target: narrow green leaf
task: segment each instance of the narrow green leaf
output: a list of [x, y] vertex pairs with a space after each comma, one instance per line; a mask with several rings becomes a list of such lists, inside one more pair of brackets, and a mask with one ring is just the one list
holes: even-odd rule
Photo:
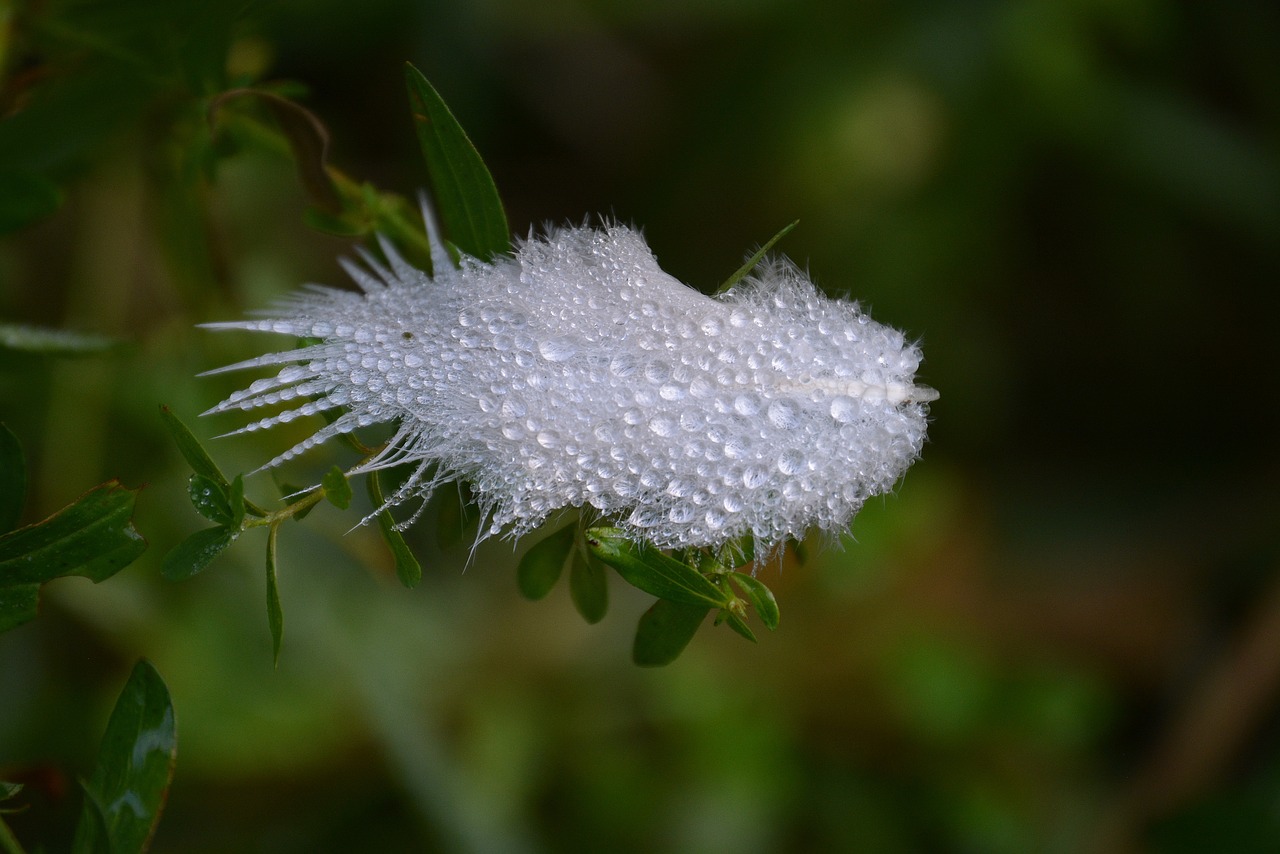
[[64, 197], [61, 189], [47, 178], [30, 171], [5, 170], [0, 173], [0, 234], [6, 234], [20, 229], [55, 212], [61, 205]]
[[527, 551], [518, 564], [517, 578], [520, 591], [525, 598], [535, 600], [545, 597], [555, 585], [561, 575], [577, 535], [577, 525], [569, 525], [537, 543]]
[[748, 597], [764, 625], [771, 630], [776, 629], [779, 623], [780, 615], [779, 606], [771, 590], [762, 582], [750, 575], [738, 572], [734, 572], [728, 576]]
[[193, 506], [200, 515], [219, 525], [226, 526], [232, 523], [232, 513], [228, 489], [207, 476], [193, 473], [188, 480], [188, 494]]
[[595, 624], [605, 617], [608, 605], [608, 587], [604, 565], [594, 555], [575, 547], [570, 570], [570, 589], [572, 600], [577, 610], [589, 624]]
[[267, 613], [273, 646], [273, 664], [278, 668], [283, 632], [283, 615], [278, 586], [276, 553], [278, 524], [271, 524], [269, 528], [267, 541], [266, 566]]
[[0, 422], [0, 534], [5, 534], [13, 530], [20, 520], [24, 503], [26, 490], [26, 472], [25, 457], [20, 441], [4, 424]]
[[611, 566], [630, 584], [653, 595], [676, 602], [706, 607], [727, 607], [730, 602], [729, 597], [695, 569], [668, 556], [652, 546], [632, 541], [624, 531], [615, 528], [595, 527], [586, 531], [587, 546], [598, 559]]
[[181, 581], [203, 571], [212, 560], [232, 543], [240, 535], [238, 530], [219, 526], [195, 532], [167, 554], [162, 562], [162, 575], [170, 581]]
[[[136, 665], [110, 717], [93, 773], [86, 785], [86, 812], [93, 810], [89, 800], [101, 810], [102, 827], [83, 811], [72, 848], [77, 854], [102, 851], [121, 852], [141, 852], [146, 850], [160, 817], [172, 778], [176, 752], [175, 716], [167, 688], [153, 666], [144, 660]], [[105, 839], [95, 839], [97, 826], [105, 833]]]
[[97, 487], [44, 521], [15, 530], [0, 536], [0, 610], [0, 629], [7, 629], [36, 616], [36, 600], [29, 585], [38, 585], [58, 577], [80, 574], [96, 583], [106, 579], [137, 558], [146, 549], [146, 542], [138, 533], [131, 521], [137, 490], [126, 489], [114, 480]]
[[345, 474], [339, 466], [335, 465], [325, 474], [322, 480], [322, 485], [326, 499], [338, 509], [345, 510], [349, 508], [353, 497], [352, 490]]
[[161, 417], [183, 456], [196, 474], [203, 475], [221, 486], [224, 491], [229, 489], [230, 483], [195, 436], [167, 405], [161, 405]]
[[13, 783], [6, 781], [0, 780], [0, 802], [14, 798], [21, 792], [24, 787], [23, 784]]
[[796, 227], [800, 220], [795, 220], [780, 230], [755, 253], [718, 288], [715, 293], [720, 294], [726, 292], [752, 271], [769, 250], [783, 237]]
[[464, 253], [485, 260], [510, 251], [511, 239], [504, 210], [494, 181], [476, 149], [441, 97], [422, 74], [412, 64], [406, 64], [406, 77], [412, 114], [426, 165], [433, 202], [440, 217], [445, 237]]
[[640, 666], [663, 666], [675, 660], [686, 647], [702, 623], [710, 608], [700, 605], [691, 605], [659, 598], [642, 616], [639, 622], [633, 646], [633, 662]]
[[747, 624], [738, 616], [729, 611], [723, 611], [725, 620], [732, 629], [741, 636], [754, 643], [758, 642], [754, 634]]
[[51, 356], [70, 357], [97, 355], [123, 346], [124, 340], [98, 334], [17, 324], [0, 323], [0, 349]]
[[[422, 580], [422, 570], [420, 564], [413, 555], [399, 532], [395, 530], [395, 523], [389, 511], [384, 509], [377, 514], [379, 530], [393, 555], [397, 577], [406, 588], [413, 588]], [[368, 491], [374, 507], [382, 507], [385, 501], [379, 480], [380, 472], [371, 472], [366, 479]]]

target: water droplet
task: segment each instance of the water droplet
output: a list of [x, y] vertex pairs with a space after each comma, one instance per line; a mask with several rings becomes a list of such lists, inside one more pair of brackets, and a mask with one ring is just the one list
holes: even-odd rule
[[807, 460], [803, 452], [797, 449], [789, 449], [780, 456], [777, 464], [780, 471], [786, 475], [793, 475], [799, 473], [807, 467]]
[[537, 349], [544, 359], [553, 362], [560, 362], [572, 358], [577, 352], [577, 344], [567, 336], [558, 336], [540, 342]]
[[858, 403], [854, 399], [847, 396], [838, 396], [832, 400], [830, 407], [830, 413], [832, 418], [838, 423], [849, 423], [857, 417], [858, 413]]
[[791, 430], [798, 426], [800, 419], [800, 407], [793, 401], [784, 399], [771, 402], [768, 407], [767, 414], [770, 421], [774, 426], [784, 430]]

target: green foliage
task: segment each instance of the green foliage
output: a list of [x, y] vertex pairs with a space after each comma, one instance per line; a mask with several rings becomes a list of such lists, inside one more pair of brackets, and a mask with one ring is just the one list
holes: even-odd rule
[[176, 723], [168, 689], [151, 664], [141, 660], [135, 667], [112, 712], [93, 773], [84, 786], [84, 804], [73, 847], [74, 854], [97, 854], [101, 852], [142, 852], [147, 849], [160, 817], [172, 779], [176, 754]]
[[517, 566], [517, 578], [521, 593], [530, 600], [537, 600], [546, 596], [558, 581], [571, 554], [578, 536], [577, 525], [570, 525], [543, 539], [527, 551]]
[[780, 240], [795, 228], [799, 221], [795, 220], [785, 226], [780, 230], [747, 259], [745, 263], [726, 279], [716, 290], [716, 294], [722, 294], [728, 291], [751, 272], [764, 257]]
[[463, 253], [486, 260], [509, 251], [511, 236], [498, 192], [490, 173], [463, 129], [434, 88], [416, 68], [406, 63], [406, 76], [412, 112], [422, 153], [426, 164], [433, 201], [438, 210], [445, 236]]
[[[128, 489], [113, 481], [100, 485], [44, 521], [0, 535], [0, 632], [13, 628], [37, 616], [40, 586], [55, 578], [76, 575], [98, 582], [107, 579], [136, 559], [146, 549], [146, 542], [133, 526], [132, 518], [137, 490]], [[16, 483], [9, 476], [0, 488]]]

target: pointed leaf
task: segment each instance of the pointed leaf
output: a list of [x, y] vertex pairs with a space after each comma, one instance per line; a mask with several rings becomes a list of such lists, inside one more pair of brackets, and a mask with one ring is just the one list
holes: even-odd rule
[[227, 490], [231, 484], [195, 436], [168, 406], [161, 405], [161, 417], [183, 456], [196, 474], [203, 475]]
[[232, 543], [239, 536], [239, 531], [221, 526], [195, 532], [167, 554], [162, 562], [162, 575], [170, 581], [181, 581], [203, 571], [212, 560]]
[[735, 572], [728, 575], [748, 597], [764, 625], [771, 630], [776, 629], [779, 623], [780, 615], [779, 607], [772, 591], [762, 582], [752, 576], [743, 573]]
[[138, 534], [131, 520], [137, 490], [126, 489], [114, 480], [95, 488], [70, 505], [42, 522], [21, 528], [0, 536], [0, 632], [35, 617], [39, 585], [56, 577], [79, 575], [96, 582], [106, 579], [137, 558], [146, 549], [146, 541]]
[[517, 569], [517, 578], [520, 591], [525, 598], [535, 600], [545, 597], [557, 582], [573, 547], [577, 532], [577, 525], [569, 525], [535, 544], [521, 559]]
[[570, 590], [573, 603], [580, 614], [590, 625], [600, 621], [606, 615], [608, 604], [608, 588], [605, 567], [596, 557], [580, 548], [575, 548], [570, 569]]
[[438, 545], [444, 550], [457, 545], [468, 531], [473, 531], [473, 527], [479, 520], [479, 512], [474, 502], [470, 500], [470, 490], [466, 482], [456, 482], [456, 488], [445, 487], [438, 490], [432, 499], [436, 504], [436, 536]]
[[723, 611], [726, 621], [731, 628], [742, 637], [754, 643], [758, 643], [757, 639], [752, 631], [742, 618], [728, 611]]
[[799, 220], [795, 220], [780, 230], [755, 253], [716, 290], [715, 294], [721, 294], [726, 292], [752, 271], [764, 256], [778, 241], [792, 230], [798, 224]]
[[352, 490], [345, 474], [340, 467], [335, 465], [324, 475], [322, 482], [325, 498], [338, 509], [345, 510], [349, 508], [353, 497]]
[[267, 543], [266, 568], [267, 607], [269, 627], [272, 636], [274, 665], [278, 668], [283, 630], [283, 615], [278, 586], [276, 556], [276, 546], [278, 525], [273, 524], [269, 527]]
[[[389, 511], [384, 509], [376, 515], [380, 533], [393, 554], [397, 576], [405, 588], [413, 588], [421, 581], [422, 573], [421, 566], [407, 546], [402, 535], [395, 528], [395, 522]], [[366, 479], [368, 492], [374, 507], [382, 507], [385, 501], [379, 480], [380, 472], [371, 472]]]
[[26, 471], [25, 458], [21, 444], [15, 435], [4, 424], [0, 422], [0, 534], [4, 534], [14, 529], [20, 520], [24, 503], [26, 490]]
[[633, 646], [633, 662], [640, 666], [663, 666], [675, 660], [685, 648], [700, 626], [709, 610], [706, 606], [685, 604], [664, 599], [660, 599], [643, 614], [639, 622]]
[[707, 607], [727, 607], [731, 601], [727, 595], [696, 570], [649, 545], [632, 541], [625, 531], [615, 528], [597, 527], [587, 530], [586, 539], [588, 547], [597, 558], [611, 566], [630, 584], [653, 595], [676, 602]]
[[445, 237], [464, 253], [485, 260], [509, 251], [511, 244], [510, 232], [496, 186], [486, 166], [470, 140], [441, 97], [422, 74], [412, 64], [406, 64], [406, 77], [412, 113], [427, 170], [432, 199], [440, 216]]
[[[136, 665], [111, 715], [92, 776], [85, 785], [86, 803], [74, 840], [74, 852], [140, 852], [146, 850], [160, 817], [172, 778], [176, 752], [175, 717], [167, 688], [155, 669], [145, 659]], [[90, 813], [100, 811], [100, 822]]]

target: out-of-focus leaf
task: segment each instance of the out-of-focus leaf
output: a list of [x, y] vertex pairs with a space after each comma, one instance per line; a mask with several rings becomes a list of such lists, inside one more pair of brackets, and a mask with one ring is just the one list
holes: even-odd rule
[[0, 780], [0, 802], [14, 798], [21, 792], [24, 786], [21, 784]]
[[[377, 516], [379, 530], [393, 555], [397, 577], [406, 588], [413, 588], [422, 580], [422, 567], [409, 549], [402, 536], [395, 528], [395, 522], [388, 510], [383, 509]], [[383, 507], [385, 501], [379, 481], [379, 472], [371, 472], [366, 479], [368, 491], [374, 508]]]
[[172, 778], [176, 754], [175, 716], [167, 688], [155, 669], [145, 659], [136, 665], [111, 715], [93, 773], [85, 787], [86, 801], [74, 839], [73, 850], [77, 854], [96, 854], [103, 852], [141, 852], [146, 850], [160, 817]]
[[43, 176], [29, 172], [4, 170], [0, 172], [0, 234], [6, 234], [20, 229], [55, 212], [63, 202], [64, 194], [57, 185]]
[[38, 585], [57, 577], [79, 574], [96, 582], [106, 579], [137, 558], [146, 549], [146, 542], [135, 529], [131, 520], [137, 491], [124, 488], [115, 480], [95, 488], [70, 505], [43, 521], [0, 536], [0, 631], [7, 630], [36, 616]]
[[701, 605], [691, 605], [664, 599], [660, 599], [643, 614], [639, 622], [633, 646], [633, 661], [639, 666], [661, 666], [673, 662], [686, 647], [701, 624], [710, 609]]
[[412, 113], [420, 145], [426, 164], [433, 202], [440, 217], [445, 237], [464, 253], [485, 260], [510, 250], [510, 232], [496, 185], [476, 149], [441, 97], [421, 73], [412, 64], [406, 64], [406, 77]]
[[605, 617], [608, 605], [608, 590], [606, 574], [602, 563], [592, 555], [575, 547], [570, 570], [570, 589], [572, 600], [577, 610], [588, 623], [595, 624]]
[[730, 601], [727, 595], [693, 568], [664, 554], [651, 546], [634, 542], [619, 528], [596, 527], [587, 530], [586, 541], [589, 548], [601, 561], [611, 566], [630, 584], [661, 598], [690, 605], [709, 607], [726, 607]]
[[778, 241], [795, 228], [800, 220], [795, 220], [780, 230], [755, 253], [723, 283], [718, 287], [715, 293], [721, 294], [727, 291], [749, 274], [765, 255]]
[[289, 144], [297, 167], [299, 178], [311, 201], [321, 213], [336, 217], [343, 211], [342, 200], [327, 167], [329, 136], [327, 129], [316, 115], [298, 103], [273, 92], [260, 89], [241, 88], [224, 92], [211, 102], [209, 110], [210, 122], [216, 121], [218, 110], [230, 100], [245, 97], [253, 97], [262, 103], [272, 114]]
[[82, 356], [99, 354], [122, 345], [123, 340], [98, 334], [14, 324], [0, 323], [0, 348], [23, 352], [54, 356]]
[[325, 474], [322, 480], [322, 485], [326, 499], [338, 509], [345, 510], [349, 508], [353, 497], [352, 490], [348, 480], [341, 468], [335, 465]]
[[555, 585], [561, 575], [577, 535], [577, 525], [569, 525], [537, 543], [521, 558], [517, 570], [517, 578], [520, 591], [525, 598], [535, 600], [545, 597]]
[[21, 444], [15, 435], [4, 424], [0, 422], [0, 535], [13, 530], [20, 520], [26, 492], [26, 474], [25, 457]]
[[240, 531], [222, 526], [200, 530], [192, 534], [165, 556], [162, 565], [162, 573], [165, 578], [172, 581], [180, 581], [199, 573], [238, 537]]
[[274, 664], [278, 668], [283, 630], [283, 615], [278, 586], [276, 554], [278, 525], [272, 524], [269, 528], [268, 534], [265, 570], [266, 574], [267, 608], [269, 626], [272, 638]]
[[743, 573], [735, 572], [728, 576], [748, 597], [764, 625], [771, 630], [776, 629], [779, 623], [780, 615], [779, 606], [771, 590], [764, 584], [752, 576]]

